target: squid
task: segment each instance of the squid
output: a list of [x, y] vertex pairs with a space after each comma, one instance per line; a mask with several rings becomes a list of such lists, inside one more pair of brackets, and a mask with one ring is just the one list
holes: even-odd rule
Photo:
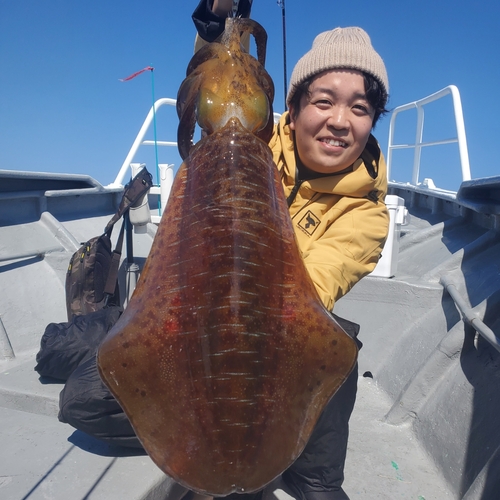
[[[183, 158], [151, 250], [133, 296], [121, 317], [102, 343], [97, 353], [99, 374], [123, 408], [147, 453], [160, 469], [186, 487], [198, 493], [217, 496], [258, 491], [287, 469], [303, 450], [323, 409], [353, 369], [357, 358], [357, 346], [321, 303], [298, 249], [281, 182], [267, 143], [273, 130], [272, 102], [274, 91], [271, 79], [264, 68], [266, 33], [254, 20], [228, 18], [223, 38], [196, 53], [189, 64], [186, 78], [179, 88], [177, 110], [179, 115], [178, 148]], [[256, 39], [258, 60], [241, 49], [240, 35], [248, 30]], [[204, 138], [193, 144], [193, 135], [197, 122]]]

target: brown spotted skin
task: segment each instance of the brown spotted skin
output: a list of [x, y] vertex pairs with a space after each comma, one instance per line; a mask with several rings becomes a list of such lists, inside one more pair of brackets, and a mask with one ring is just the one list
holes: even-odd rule
[[268, 146], [242, 126], [239, 119], [234, 118], [192, 147], [175, 180], [172, 192], [139, 283], [125, 312], [98, 349], [99, 372], [125, 411], [148, 454], [164, 472], [194, 491], [217, 496], [259, 490], [287, 468], [300, 455], [324, 406], [350, 373], [357, 359], [357, 346], [332, 318], [319, 299], [298, 250], [281, 184]]

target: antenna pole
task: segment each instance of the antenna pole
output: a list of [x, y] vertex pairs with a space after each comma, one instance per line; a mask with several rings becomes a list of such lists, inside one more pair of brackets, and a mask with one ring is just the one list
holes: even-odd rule
[[278, 3], [282, 10], [282, 22], [283, 44], [283, 55], [284, 77], [284, 88], [285, 110], [287, 106], [286, 102], [287, 94], [287, 68], [286, 45], [286, 25], [285, 4], [285, 0], [278, 0]]

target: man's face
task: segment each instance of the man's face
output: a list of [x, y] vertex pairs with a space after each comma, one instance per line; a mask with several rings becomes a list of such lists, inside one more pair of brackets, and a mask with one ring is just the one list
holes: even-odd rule
[[358, 158], [365, 147], [372, 128], [374, 111], [365, 94], [363, 73], [355, 70], [329, 70], [319, 74], [312, 82], [309, 88], [309, 94], [305, 93], [301, 98], [299, 110], [290, 107], [290, 127], [295, 133], [295, 142], [298, 154], [305, 167], [317, 173], [337, 173], [348, 167]]

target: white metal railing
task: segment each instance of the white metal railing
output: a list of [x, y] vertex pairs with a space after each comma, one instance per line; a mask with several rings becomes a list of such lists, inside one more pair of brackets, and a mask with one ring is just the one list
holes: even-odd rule
[[[159, 108], [165, 105], [176, 106], [176, 99], [168, 98], [159, 98], [154, 104], [154, 108], [152, 106], [127, 155], [114, 181], [109, 187], [118, 187], [123, 186], [126, 178], [128, 178], [130, 165], [133, 161], [138, 150], [142, 145], [157, 146], [177, 147], [177, 142], [173, 141], [159, 141], [143, 140], [153, 121], [155, 116], [158, 112]], [[274, 122], [277, 123], [281, 115], [278, 113], [274, 113]]]
[[[457, 86], [451, 85], [425, 98], [395, 108], [392, 114], [390, 123], [387, 160], [387, 170], [388, 180], [391, 180], [392, 154], [394, 149], [402, 149], [415, 148], [411, 183], [416, 186], [419, 185], [419, 176], [421, 153], [423, 147], [454, 143], [458, 143], [462, 175], [462, 181], [471, 179], [469, 160], [463, 115], [460, 96]], [[452, 96], [457, 136], [453, 138], [435, 141], [423, 142], [424, 112], [424, 106], [449, 94]], [[404, 111], [412, 110], [416, 108], [417, 112], [417, 122], [415, 143], [405, 144], [394, 144], [395, 123], [398, 114]]]
[[[177, 142], [173, 141], [153, 141], [144, 139], [155, 118], [159, 109], [163, 106], [176, 106], [176, 100], [171, 98], [159, 98], [151, 108], [130, 149], [114, 181], [107, 187], [123, 187], [130, 175], [135, 176], [139, 169], [146, 165], [142, 163], [135, 163], [134, 160], [139, 148], [144, 145], [148, 146], [177, 147]], [[152, 221], [158, 223], [161, 218], [162, 213], [168, 199], [173, 181], [173, 164], [158, 164], [159, 176], [159, 185], [155, 185], [150, 189], [150, 193], [159, 195], [160, 199], [158, 215], [152, 215]], [[278, 113], [274, 113], [274, 122], [277, 123], [281, 115]], [[130, 173], [129, 169], [133, 170]]]
[[174, 106], [176, 105], [176, 100], [171, 98], [160, 98], [154, 103], [154, 107], [152, 106], [144, 122], [125, 159], [114, 181], [111, 185], [112, 187], [123, 186], [125, 180], [130, 174], [129, 169], [140, 146], [143, 145], [155, 145], [159, 146], [176, 147], [178, 142], [161, 141], [149, 141], [144, 140], [145, 135], [153, 122], [155, 116], [158, 112], [159, 108], [165, 105]]
[[[134, 159], [138, 151], [141, 146], [173, 147], [177, 147], [177, 142], [173, 141], [153, 141], [144, 139], [156, 116], [159, 109], [163, 106], [176, 106], [176, 100], [171, 98], [160, 98], [154, 103], [144, 121], [114, 181], [109, 187], [120, 187], [124, 186], [131, 174], [136, 175], [139, 169], [146, 165], [143, 163], [135, 163]], [[151, 214], [151, 221], [155, 223], [159, 223], [173, 183], [173, 164], [158, 164], [158, 185], [153, 185], [150, 191], [151, 194], [158, 195], [158, 214]]]

